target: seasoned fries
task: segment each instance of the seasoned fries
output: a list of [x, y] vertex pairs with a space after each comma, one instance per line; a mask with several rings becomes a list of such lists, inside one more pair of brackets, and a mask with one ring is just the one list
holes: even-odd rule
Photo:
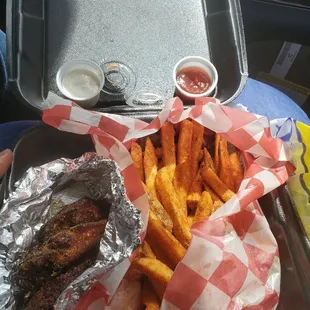
[[177, 150], [178, 148], [177, 158], [177, 164], [174, 176], [173, 183], [175, 190], [180, 198], [180, 202], [184, 210], [184, 214], [187, 215], [187, 210], [186, 201], [188, 192], [189, 192], [193, 177], [191, 155], [192, 140], [193, 128], [193, 123], [188, 120], [181, 121], [179, 137]]
[[193, 182], [190, 189], [189, 193], [187, 197], [187, 207], [190, 209], [196, 209], [201, 198], [201, 195], [203, 191], [203, 181], [201, 177], [200, 173], [198, 173]]
[[179, 138], [178, 145], [177, 149], [178, 149], [177, 157], [177, 161], [178, 165], [187, 162], [191, 163], [191, 150], [192, 142], [193, 124], [190, 120], [185, 120], [181, 122]]
[[212, 169], [212, 170], [216, 172], [215, 166], [212, 158], [207, 148], [204, 148], [203, 151], [203, 160], [204, 166], [206, 166]]
[[211, 215], [213, 208], [213, 202], [210, 194], [206, 191], [205, 190], [202, 194], [201, 199], [199, 202], [195, 215], [194, 219], [194, 223], [206, 218]]
[[[156, 215], [161, 221], [165, 228], [169, 230], [171, 232], [173, 227], [173, 223], [169, 215], [157, 198], [158, 197], [154, 197], [154, 195], [150, 193], [146, 185], [143, 182], [144, 189], [148, 195], [149, 203], [150, 204], [150, 208]], [[155, 193], [156, 195], [156, 190]]]
[[157, 172], [158, 160], [155, 153], [155, 149], [149, 137], [147, 137], [146, 142], [144, 156], [144, 165], [145, 183], [147, 187], [149, 192], [155, 197], [156, 197], [155, 184], [155, 180]]
[[206, 192], [207, 191], [210, 194], [212, 199], [214, 203], [217, 202], [219, 204], [223, 205], [223, 202], [219, 196], [214, 192], [212, 188], [211, 188], [206, 184], [204, 184], [204, 188]]
[[166, 123], [162, 126], [161, 131], [161, 141], [162, 145], [163, 161], [164, 166], [169, 167], [170, 172], [170, 176], [172, 179], [175, 170], [176, 164], [176, 157], [175, 144], [174, 140], [175, 132], [173, 125], [170, 123]]
[[141, 146], [137, 143], [136, 142], [132, 142], [131, 147], [131, 156], [134, 164], [139, 173], [141, 180], [144, 181], [144, 177], [143, 162], [143, 154]]
[[138, 258], [133, 262], [133, 266], [142, 273], [146, 275], [152, 283], [152, 281], [154, 281], [158, 284], [165, 289], [173, 274], [173, 271], [167, 266], [158, 260], [157, 259], [145, 258]]
[[221, 136], [219, 134], [215, 134], [214, 152], [214, 161], [215, 171], [218, 175], [220, 168], [220, 159], [219, 155], [220, 145]]
[[142, 245], [142, 250], [141, 257], [153, 258], [156, 259], [156, 257], [150, 246], [147, 242], [148, 241], [144, 241]]
[[156, 236], [147, 234], [146, 239], [151, 248], [157, 259], [169, 267], [169, 268], [174, 269], [174, 267], [170, 260], [168, 258], [165, 253], [159, 245], [159, 244], [158, 240]]
[[220, 147], [219, 152], [220, 162], [219, 175], [220, 179], [224, 182], [231, 191], [234, 191], [234, 182], [232, 176], [231, 164], [230, 157], [228, 151], [227, 145], [227, 141], [221, 138], [220, 143]]
[[188, 248], [189, 244], [191, 240], [191, 235], [186, 215], [182, 206], [182, 202], [180, 202], [171, 182], [169, 178], [170, 178], [168, 167], [163, 167], [158, 173], [156, 179], [156, 184], [157, 192], [163, 205], [170, 216], [174, 224], [173, 231], [177, 238], [185, 248]]
[[173, 182], [174, 189], [177, 194], [179, 198], [179, 200], [180, 206], [186, 217], [187, 213], [187, 204], [186, 206], [187, 195], [190, 190], [190, 187], [192, 183], [192, 177], [191, 168], [188, 162], [184, 162], [176, 166]]
[[241, 166], [240, 160], [238, 155], [236, 152], [232, 152], [234, 153], [230, 154], [230, 158], [232, 174], [232, 178], [234, 183], [234, 191], [236, 192], [239, 190], [241, 182], [242, 182], [243, 178], [243, 170]]
[[193, 126], [192, 141], [191, 150], [192, 170], [192, 174], [194, 178], [197, 174], [198, 170], [198, 166], [200, 158], [202, 145], [203, 143], [204, 127], [198, 123], [194, 121], [193, 122]]
[[233, 149], [224, 138], [217, 134], [213, 137], [211, 131], [205, 131], [204, 127], [195, 121], [183, 120], [175, 127], [170, 123], [165, 123], [162, 127], [160, 133], [160, 140], [158, 135], [146, 138], [144, 152], [138, 143], [132, 142], [131, 153], [134, 163], [138, 170], [149, 199], [150, 209], [146, 237], [126, 275], [128, 279], [142, 280], [142, 302], [145, 308], [151, 310], [159, 309], [166, 287], [172, 277], [173, 271], [185, 255], [192, 238], [190, 227], [197, 222], [208, 218], [237, 192], [243, 178], [243, 172], [237, 151], [229, 152]]
[[221, 199], [225, 202], [229, 200], [233, 197], [235, 193], [228, 189], [228, 188], [215, 173], [212, 169], [208, 167], [204, 167], [201, 171], [201, 175], [205, 183], [209, 185]]
[[155, 237], [158, 245], [162, 250], [162, 251], [170, 261], [174, 269], [178, 263], [179, 263], [185, 254], [186, 250], [180, 243], [169, 231], [164, 228], [162, 224], [156, 216], [152, 211], [150, 211], [148, 227], [147, 233], [151, 236]]
[[150, 208], [152, 212], [154, 212], [158, 218], [162, 223], [165, 228], [170, 232], [172, 232], [173, 227], [173, 223], [169, 215], [160, 202], [156, 199], [154, 199], [150, 198]]

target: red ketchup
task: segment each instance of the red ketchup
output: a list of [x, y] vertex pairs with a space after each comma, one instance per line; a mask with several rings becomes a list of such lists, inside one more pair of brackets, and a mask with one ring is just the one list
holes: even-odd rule
[[202, 69], [198, 67], [187, 67], [182, 69], [177, 73], [176, 80], [179, 86], [185, 91], [192, 94], [201, 94], [205, 92], [210, 88], [211, 84], [211, 80], [207, 72], [206, 72]]

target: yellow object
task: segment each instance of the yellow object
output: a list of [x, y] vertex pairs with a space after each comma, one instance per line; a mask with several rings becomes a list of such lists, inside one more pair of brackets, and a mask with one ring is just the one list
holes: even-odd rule
[[298, 131], [297, 135], [299, 134], [298, 141], [290, 141], [291, 143], [293, 158], [293, 163], [296, 168], [295, 174], [288, 181], [288, 186], [299, 215], [303, 224], [308, 237], [310, 237], [310, 169], [310, 126], [306, 125], [303, 123], [296, 121], [296, 128]]

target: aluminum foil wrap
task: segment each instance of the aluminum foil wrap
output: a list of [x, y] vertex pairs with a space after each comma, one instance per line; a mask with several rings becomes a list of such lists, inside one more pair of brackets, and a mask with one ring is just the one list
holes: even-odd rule
[[120, 170], [114, 161], [97, 156], [92, 153], [88, 153], [75, 160], [62, 158], [38, 167], [30, 168], [16, 184], [16, 189], [5, 202], [0, 213], [0, 309], [16, 309], [13, 293], [15, 288], [11, 281], [14, 273], [18, 268], [22, 258], [30, 247], [36, 233], [44, 223], [66, 205], [85, 197], [95, 200], [107, 200], [111, 205], [108, 221], [105, 232], [100, 244], [100, 249], [95, 264], [70, 284], [58, 299], [55, 308], [60, 309], [73, 309], [77, 304], [79, 299], [100, 276], [125, 258], [129, 257], [140, 244], [140, 234], [142, 227], [140, 212], [128, 200]]

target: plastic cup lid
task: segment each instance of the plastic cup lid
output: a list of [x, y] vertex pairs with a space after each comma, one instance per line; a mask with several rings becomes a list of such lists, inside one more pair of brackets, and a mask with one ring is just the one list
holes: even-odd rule
[[135, 90], [136, 84], [136, 75], [131, 67], [119, 61], [109, 61], [107, 62], [101, 62], [100, 66], [105, 76], [105, 84], [102, 90], [106, 93], [110, 95], [117, 96], [129, 96]]

